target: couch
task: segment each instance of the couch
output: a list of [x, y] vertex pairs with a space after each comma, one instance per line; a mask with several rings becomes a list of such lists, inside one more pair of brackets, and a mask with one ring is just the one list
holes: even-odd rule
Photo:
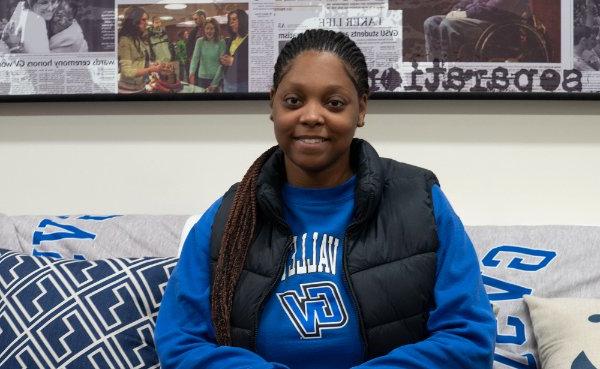
[[[0, 344], [0, 368], [78, 368], [159, 368], [153, 340], [154, 325], [166, 283], [176, 263], [182, 241], [199, 216], [152, 216], [146, 215], [8, 216], [0, 214]], [[494, 368], [553, 368], [557, 347], [569, 369], [600, 369], [600, 341], [592, 335], [600, 332], [600, 308], [596, 311], [600, 290], [600, 227], [568, 226], [473, 226], [467, 228], [480, 259], [484, 284], [497, 314], [498, 332]], [[553, 340], [564, 340], [569, 347], [543, 340], [553, 332], [561, 333]], [[580, 338], [565, 337], [572, 329]], [[589, 326], [593, 328], [582, 336], [579, 332]], [[564, 326], [554, 328], [558, 322]]]

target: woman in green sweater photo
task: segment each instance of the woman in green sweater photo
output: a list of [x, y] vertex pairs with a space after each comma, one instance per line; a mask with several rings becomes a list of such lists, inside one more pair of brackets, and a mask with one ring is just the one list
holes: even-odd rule
[[152, 72], [157, 72], [166, 67], [161, 63], [151, 63], [150, 56], [150, 46], [147, 39], [146, 31], [148, 23], [148, 14], [143, 8], [136, 6], [132, 6], [125, 10], [123, 24], [119, 30], [118, 53], [120, 77], [118, 84], [120, 93], [131, 92], [139, 92], [143, 91], [148, 77]]
[[219, 92], [221, 82], [223, 75], [223, 71], [219, 59], [225, 52], [225, 43], [221, 37], [219, 23], [213, 18], [208, 18], [204, 27], [205, 36], [197, 40], [195, 46], [192, 58], [190, 63], [189, 80], [190, 84], [197, 85], [202, 88], [207, 92]]

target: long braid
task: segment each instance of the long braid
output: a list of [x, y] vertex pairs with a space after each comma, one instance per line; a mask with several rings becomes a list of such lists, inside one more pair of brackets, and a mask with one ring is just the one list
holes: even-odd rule
[[251, 166], [245, 174], [236, 191], [234, 198], [224, 230], [213, 282], [211, 302], [213, 323], [215, 327], [217, 342], [222, 345], [231, 345], [230, 319], [231, 311], [234, 292], [243, 267], [250, 244], [253, 241], [257, 218], [257, 205], [256, 198], [257, 180], [262, 166], [279, 146], [274, 146], [261, 155]]

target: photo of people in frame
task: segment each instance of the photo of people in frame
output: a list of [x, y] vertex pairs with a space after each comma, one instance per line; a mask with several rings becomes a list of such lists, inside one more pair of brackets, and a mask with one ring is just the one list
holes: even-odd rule
[[179, 3], [177, 4], [123, 4], [118, 6], [118, 24], [119, 94], [135, 93], [248, 93], [248, 3]]
[[408, 0], [389, 0], [389, 10], [403, 10], [403, 61], [408, 62], [414, 61], [421, 62], [437, 60], [443, 62], [476, 62], [537, 63], [541, 62], [560, 63], [561, 40], [560, 35], [560, 0], [425, 0], [417, 2]]
[[600, 71], [600, 1], [596, 0], [575, 0], [574, 5], [574, 19], [573, 40], [574, 44], [573, 55], [573, 68], [583, 71]]
[[92, 52], [114, 52], [114, 0], [2, 0], [0, 4], [0, 54], [19, 54], [83, 53]]

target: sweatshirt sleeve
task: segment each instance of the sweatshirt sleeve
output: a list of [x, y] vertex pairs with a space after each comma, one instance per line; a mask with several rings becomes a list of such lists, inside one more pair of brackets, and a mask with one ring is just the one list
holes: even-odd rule
[[203, 39], [199, 38], [196, 42], [195, 45], [191, 59], [190, 63], [189, 76], [197, 76], [198, 68], [199, 70], [200, 58], [201, 52]]
[[169, 280], [160, 307], [155, 330], [155, 342], [162, 369], [213, 369], [236, 368], [267, 369], [283, 369], [288, 367], [274, 363], [269, 363], [253, 352], [242, 348], [217, 345], [211, 319], [210, 292], [210, 238], [213, 221], [222, 200], [220, 198], [209, 208], [191, 230], [184, 243], [180, 259]]
[[434, 293], [436, 303], [431, 309], [427, 326], [430, 336], [421, 342], [399, 347], [385, 355], [371, 360], [357, 367], [362, 369], [389, 368], [393, 367], [405, 369], [492, 368], [496, 333], [496, 322], [486, 293], [483, 286], [478, 259], [472, 244], [459, 218], [454, 212], [438, 185], [432, 187], [434, 212], [439, 242], [435, 288]]

